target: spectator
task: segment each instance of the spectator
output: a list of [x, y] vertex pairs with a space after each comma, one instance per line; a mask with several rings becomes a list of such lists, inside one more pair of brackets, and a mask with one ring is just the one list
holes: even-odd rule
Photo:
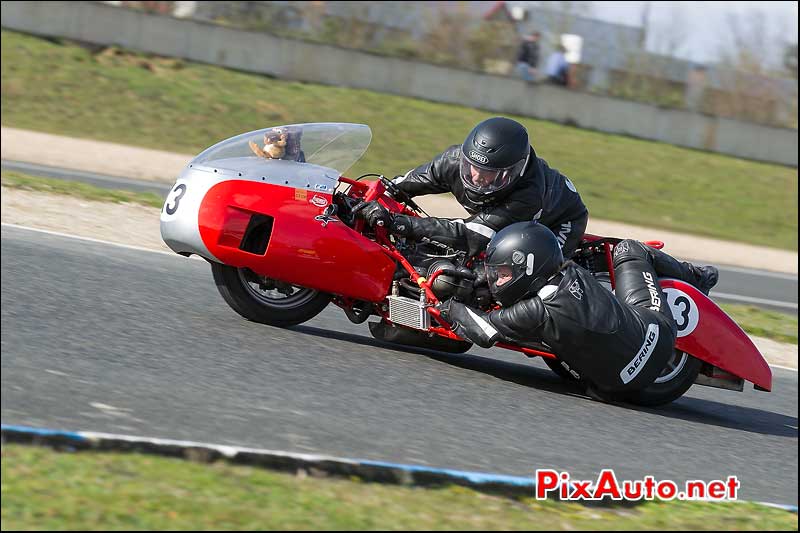
[[563, 45], [559, 44], [555, 52], [552, 53], [548, 59], [546, 67], [546, 73], [548, 81], [555, 84], [563, 86], [568, 86], [568, 80], [569, 66], [565, 56], [566, 49]]
[[533, 82], [536, 78], [539, 59], [539, 43], [540, 33], [537, 31], [526, 36], [520, 46], [517, 56], [517, 70], [520, 76], [527, 82]]

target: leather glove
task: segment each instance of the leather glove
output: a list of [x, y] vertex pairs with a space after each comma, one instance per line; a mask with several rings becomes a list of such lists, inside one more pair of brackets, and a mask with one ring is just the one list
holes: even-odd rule
[[477, 288], [480, 287], [488, 287], [488, 280], [485, 268], [483, 263], [481, 261], [473, 270], [474, 275], [475, 273], [475, 278], [473, 282], [473, 286]]
[[442, 318], [451, 323], [453, 331], [461, 337], [481, 346], [481, 347], [488, 348], [492, 346], [503, 337], [494, 327], [488, 319], [487, 315], [479, 311], [477, 311], [453, 299], [450, 299], [445, 302], [438, 304], [437, 308], [441, 313]]
[[393, 218], [392, 223], [390, 227], [390, 232], [395, 235], [398, 235], [402, 237], [409, 237], [412, 232], [412, 226], [411, 217], [404, 215], [395, 215]]
[[370, 227], [376, 227], [380, 221], [388, 230], [393, 220], [392, 214], [377, 201], [371, 201], [361, 204], [355, 208], [356, 216], [364, 219]]

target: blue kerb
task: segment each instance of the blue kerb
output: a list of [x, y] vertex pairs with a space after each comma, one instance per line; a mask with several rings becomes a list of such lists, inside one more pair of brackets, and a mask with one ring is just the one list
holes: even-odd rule
[[411, 465], [374, 461], [358, 461], [363, 465], [397, 469], [409, 472], [418, 472], [436, 474], [441, 474], [449, 476], [463, 478], [473, 483], [480, 484], [496, 483], [524, 487], [535, 487], [535, 483], [532, 478], [528, 478], [516, 476], [463, 471], [458, 470], [434, 468], [423, 466]]
[[58, 437], [62, 437], [78, 441], [83, 441], [87, 439], [78, 433], [61, 430], [47, 429], [24, 426], [1, 424], [0, 429], [4, 432], [11, 432], [39, 436]]
[[[424, 466], [365, 460], [355, 460], [354, 462], [366, 466], [397, 469], [408, 472], [416, 472], [442, 475], [461, 478], [475, 484], [502, 484], [520, 487], [528, 487], [532, 488], [536, 486], [534, 479], [517, 476], [485, 473], [436, 468]], [[61, 437], [79, 441], [88, 440], [81, 433], [75, 432], [15, 425], [0, 424], [0, 429], [4, 432], [10, 432], [43, 437]], [[796, 513], [798, 512], [798, 506], [777, 504], [762, 502], [755, 502], [760, 504]]]

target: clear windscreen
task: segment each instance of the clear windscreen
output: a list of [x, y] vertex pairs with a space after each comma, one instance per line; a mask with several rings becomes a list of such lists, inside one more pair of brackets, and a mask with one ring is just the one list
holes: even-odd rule
[[243, 157], [261, 159], [266, 163], [271, 160], [293, 161], [299, 163], [308, 163], [334, 169], [343, 175], [363, 155], [370, 143], [372, 135], [369, 127], [363, 124], [339, 123], [310, 123], [270, 127], [245, 133], [222, 141], [205, 150], [192, 160], [190, 164], [201, 165], [209, 165], [217, 161]]

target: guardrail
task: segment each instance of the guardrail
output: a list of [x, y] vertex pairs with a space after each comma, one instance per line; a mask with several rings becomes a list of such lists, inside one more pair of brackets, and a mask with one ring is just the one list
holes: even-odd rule
[[160, 55], [176, 57], [289, 79], [365, 89], [478, 108], [494, 112], [534, 117], [605, 132], [625, 135], [745, 158], [794, 166], [798, 165], [798, 131], [664, 108], [547, 85], [529, 85], [519, 79], [458, 69], [259, 33], [91, 2], [2, 2], [2, 27], [33, 34], [60, 37], [97, 44], [112, 45]]

